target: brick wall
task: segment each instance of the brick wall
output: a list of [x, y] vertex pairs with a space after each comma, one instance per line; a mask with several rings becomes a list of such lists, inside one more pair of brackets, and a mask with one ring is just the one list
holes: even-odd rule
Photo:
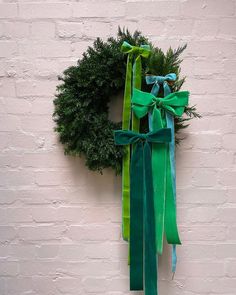
[[122, 241], [120, 230], [121, 212], [120, 203], [120, 179], [115, 177], [109, 170], [103, 176], [87, 171], [82, 160], [65, 157], [53, 129], [52, 115], [53, 109], [52, 103], [58, 76], [68, 65], [73, 65], [85, 49], [98, 36], [105, 38], [116, 33], [118, 25], [127, 26], [132, 30], [139, 29], [164, 50], [171, 46], [175, 47], [187, 42], [188, 47], [184, 55], [182, 73], [188, 77], [184, 88], [191, 91], [191, 102], [198, 105], [198, 109], [204, 117], [200, 120], [195, 120], [186, 132], [186, 139], [177, 153], [178, 193], [178, 217], [183, 245], [177, 249], [179, 261], [175, 278], [171, 281], [170, 260], [170, 248], [166, 247], [164, 256], [160, 261], [160, 295], [210, 295], [215, 294], [234, 295], [236, 287], [236, 172], [235, 164], [236, 138], [235, 130], [236, 124], [236, 25], [235, 12], [236, 0], [208, 0], [138, 1], [134, 0], [92, 1], [53, 1], [1, 0], [0, 7], [0, 147], [0, 295], [72, 295], [99, 294], [120, 295], [131, 294], [128, 290], [127, 244]]

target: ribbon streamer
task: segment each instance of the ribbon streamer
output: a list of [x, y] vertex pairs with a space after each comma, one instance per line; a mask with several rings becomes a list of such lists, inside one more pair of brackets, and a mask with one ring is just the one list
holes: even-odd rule
[[143, 280], [145, 285], [145, 295], [157, 295], [157, 272], [155, 228], [155, 218], [153, 192], [151, 157], [151, 151], [150, 144], [168, 144], [171, 140], [171, 130], [168, 128], [163, 128], [154, 132], [150, 132], [146, 134], [140, 134], [136, 132], [119, 130], [115, 132], [115, 143], [118, 145], [127, 145], [134, 144], [134, 149], [131, 160], [131, 187], [130, 210], [130, 290], [143, 290]]
[[[123, 107], [122, 130], [130, 130], [131, 114], [131, 105], [132, 83], [132, 79], [133, 77], [133, 86], [139, 89], [141, 86], [141, 74], [142, 68], [141, 57], [148, 58], [150, 51], [149, 45], [142, 45], [139, 47], [130, 45], [126, 40], [121, 47], [121, 52], [128, 54], [127, 61], [125, 86]], [[129, 176], [130, 172], [130, 146], [125, 146], [125, 155], [123, 156], [122, 169], [122, 231], [123, 239], [127, 241], [129, 240], [130, 230], [130, 180]], [[132, 116], [132, 130], [139, 132], [139, 120], [134, 116]], [[133, 76], [132, 75], [132, 65], [134, 59]]]
[[[175, 153], [175, 134], [174, 117], [166, 111], [166, 119], [167, 127], [172, 129], [172, 139], [170, 144], [169, 145], [169, 152], [171, 167], [171, 174], [172, 182], [173, 194], [175, 202], [176, 204], [176, 174]], [[171, 89], [168, 83], [169, 82], [174, 82], [177, 78], [175, 73], [171, 73], [165, 76], [161, 76], [147, 75], [146, 78], [146, 83], [149, 84], [153, 84], [153, 86], [151, 92], [153, 95], [157, 96], [160, 90], [160, 85], [163, 85], [164, 97], [170, 94], [171, 93]], [[172, 245], [172, 271], [174, 274], [176, 270], [177, 258], [176, 249], [176, 245]], [[151, 126], [151, 114], [149, 111], [149, 129]]]
[[[152, 150], [152, 166], [155, 173], [153, 174], [154, 196], [156, 219], [155, 217], [156, 225], [156, 241], [157, 251], [160, 255], [163, 250], [163, 236], [165, 231], [167, 240], [169, 244], [181, 244], [179, 237], [177, 226], [175, 202], [173, 194], [172, 183], [171, 164], [169, 158], [169, 148], [164, 146], [156, 147], [154, 143]], [[142, 118], [150, 111], [152, 115], [151, 127], [153, 131], [161, 128], [166, 127], [165, 113], [167, 112], [175, 116], [180, 116], [183, 114], [185, 106], [188, 102], [188, 97], [189, 93], [185, 91], [172, 93], [163, 98], [154, 96], [153, 94], [134, 89], [132, 99], [133, 107], [132, 105], [133, 111], [138, 118]]]

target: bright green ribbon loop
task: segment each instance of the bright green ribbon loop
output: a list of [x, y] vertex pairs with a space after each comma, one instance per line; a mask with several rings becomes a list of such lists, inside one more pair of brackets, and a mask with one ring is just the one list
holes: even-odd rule
[[[150, 49], [148, 45], [141, 45], [141, 47], [133, 46], [125, 41], [121, 47], [121, 51], [128, 54], [127, 61], [125, 86], [123, 107], [122, 126], [122, 130], [129, 130], [131, 121], [131, 102], [132, 86], [137, 88], [141, 88], [141, 74], [142, 70], [141, 57], [147, 58], [150, 52]], [[122, 165], [122, 232], [124, 240], [129, 241], [130, 229], [130, 181], [129, 177], [130, 171], [130, 147], [126, 145], [125, 150], [125, 154], [123, 158]], [[139, 132], [139, 120], [133, 114], [132, 119], [132, 130]], [[134, 67], [132, 66], [134, 61]]]
[[146, 134], [141, 134], [131, 131], [115, 131], [115, 143], [118, 145], [126, 145], [135, 144], [131, 160], [131, 187], [130, 210], [130, 290], [143, 290], [143, 278], [145, 283], [145, 295], [157, 295], [157, 272], [155, 234], [155, 220], [152, 177], [151, 152], [150, 144], [156, 144], [156, 145], [169, 143], [171, 139], [171, 130], [168, 128], [164, 128], [154, 132], [150, 132]]
[[[156, 240], [157, 253], [161, 254], [163, 250], [163, 242], [164, 230], [165, 232], [168, 243], [173, 244], [181, 244], [178, 233], [176, 217], [175, 201], [174, 201], [171, 178], [171, 168], [169, 158], [169, 147], [162, 144], [157, 145], [153, 143], [152, 150], [152, 167], [155, 172], [153, 175], [154, 201], [155, 205]], [[170, 113], [174, 116], [182, 116], [184, 109], [188, 102], [188, 97], [189, 93], [185, 91], [181, 92], [172, 93], [163, 98], [157, 97], [150, 93], [144, 92], [137, 89], [133, 89], [132, 104], [133, 111], [139, 119], [143, 117], [150, 112], [152, 113], [152, 132], [166, 126], [165, 117], [165, 113], [166, 111]]]
[[134, 54], [138, 56], [143, 56], [141, 57], [147, 58], [149, 56], [150, 52], [150, 46], [148, 45], [142, 45], [139, 47], [137, 46], [133, 46], [128, 43], [129, 42], [124, 41], [121, 47], [122, 52], [129, 54], [130, 53]]
[[149, 110], [151, 111], [162, 109], [170, 113], [174, 116], [181, 117], [184, 112], [185, 107], [188, 103], [189, 92], [187, 91], [183, 91], [171, 93], [163, 98], [157, 97], [155, 96], [151, 93], [144, 92], [137, 89], [133, 89], [132, 103], [133, 103], [132, 107], [133, 111], [135, 114], [139, 119], [143, 117], [147, 114]]

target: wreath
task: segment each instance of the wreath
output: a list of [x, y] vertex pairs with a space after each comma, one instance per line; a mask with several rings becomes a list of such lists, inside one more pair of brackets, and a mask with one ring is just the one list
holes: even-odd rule
[[[148, 59], [143, 62], [143, 81], [142, 89], [149, 91], [151, 86], [145, 84], [144, 79], [145, 74], [159, 75], [163, 76], [171, 72], [176, 74], [177, 78], [174, 84], [170, 85], [173, 91], [179, 91], [186, 78], [180, 78], [180, 65], [182, 61], [180, 55], [186, 47], [186, 45], [180, 47], [175, 50], [170, 48], [165, 55], [160, 48], [153, 46], [149, 40], [136, 30], [133, 35], [127, 30], [121, 30], [120, 27], [116, 38], [110, 38], [105, 42], [98, 37], [91, 48], [90, 46], [83, 55], [82, 59], [78, 60], [77, 65], [67, 68], [59, 79], [62, 83], [57, 88], [57, 94], [54, 100], [55, 110], [53, 116], [56, 123], [55, 131], [58, 132], [60, 141], [64, 146], [65, 154], [84, 156], [86, 160], [86, 164], [90, 170], [98, 171], [102, 173], [103, 168], [113, 168], [117, 174], [121, 174], [121, 165], [124, 152], [123, 147], [115, 145], [113, 136], [114, 130], [121, 129], [121, 123], [114, 122], [109, 119], [109, 104], [114, 96], [122, 92], [124, 88], [126, 71], [125, 72], [127, 56], [122, 53], [120, 49], [123, 42], [127, 41], [131, 44], [137, 46], [144, 44], [150, 45], [151, 53]], [[200, 117], [197, 112], [195, 106], [185, 108], [185, 118], [175, 118], [175, 131], [178, 132], [179, 130], [188, 126], [187, 121], [195, 117]], [[148, 125], [144, 122], [142, 125], [144, 129]], [[181, 138], [176, 138], [177, 144]]]

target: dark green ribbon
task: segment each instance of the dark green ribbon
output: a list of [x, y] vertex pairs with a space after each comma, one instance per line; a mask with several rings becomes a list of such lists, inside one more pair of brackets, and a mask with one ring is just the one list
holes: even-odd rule
[[[123, 107], [122, 130], [129, 130], [131, 121], [131, 102], [132, 86], [139, 89], [141, 86], [141, 76], [142, 68], [141, 57], [145, 58], [149, 57], [150, 49], [149, 45], [142, 45], [139, 47], [130, 45], [126, 40], [121, 47], [121, 52], [128, 54], [127, 61], [126, 72], [126, 76]], [[130, 167], [130, 147], [126, 145], [122, 165], [122, 231], [124, 240], [129, 240], [130, 222], [130, 181], [129, 177]], [[132, 116], [132, 130], [139, 132], [139, 120], [136, 116]], [[134, 61], [134, 67], [132, 66]]]
[[[152, 151], [152, 168], [155, 173], [153, 173], [154, 200], [155, 208], [156, 238], [157, 253], [161, 254], [163, 250], [163, 241], [164, 231], [165, 231], [167, 240], [169, 244], [181, 244], [179, 237], [176, 218], [176, 210], [172, 184], [171, 167], [169, 157], [169, 147], [162, 144], [159, 145], [153, 144]], [[134, 88], [132, 100], [133, 105], [132, 107], [135, 114], [138, 118], [142, 118], [150, 111], [152, 114], [152, 132], [161, 128], [166, 127], [165, 113], [166, 111], [175, 116], [182, 116], [184, 109], [188, 102], [188, 97], [189, 93], [185, 91], [181, 92], [172, 93], [163, 98], [157, 97], [150, 93], [140, 91]]]
[[168, 128], [164, 128], [154, 132], [150, 132], [146, 134], [141, 134], [131, 131], [122, 131], [124, 130], [115, 131], [115, 143], [118, 145], [127, 145], [134, 144], [134, 149], [131, 160], [131, 171], [130, 175], [131, 181], [130, 210], [130, 290], [143, 290], [143, 280], [145, 283], [145, 295], [157, 295], [157, 274], [156, 251], [155, 224], [152, 174], [151, 155], [151, 150], [150, 145], [168, 144], [171, 140], [171, 130]]

